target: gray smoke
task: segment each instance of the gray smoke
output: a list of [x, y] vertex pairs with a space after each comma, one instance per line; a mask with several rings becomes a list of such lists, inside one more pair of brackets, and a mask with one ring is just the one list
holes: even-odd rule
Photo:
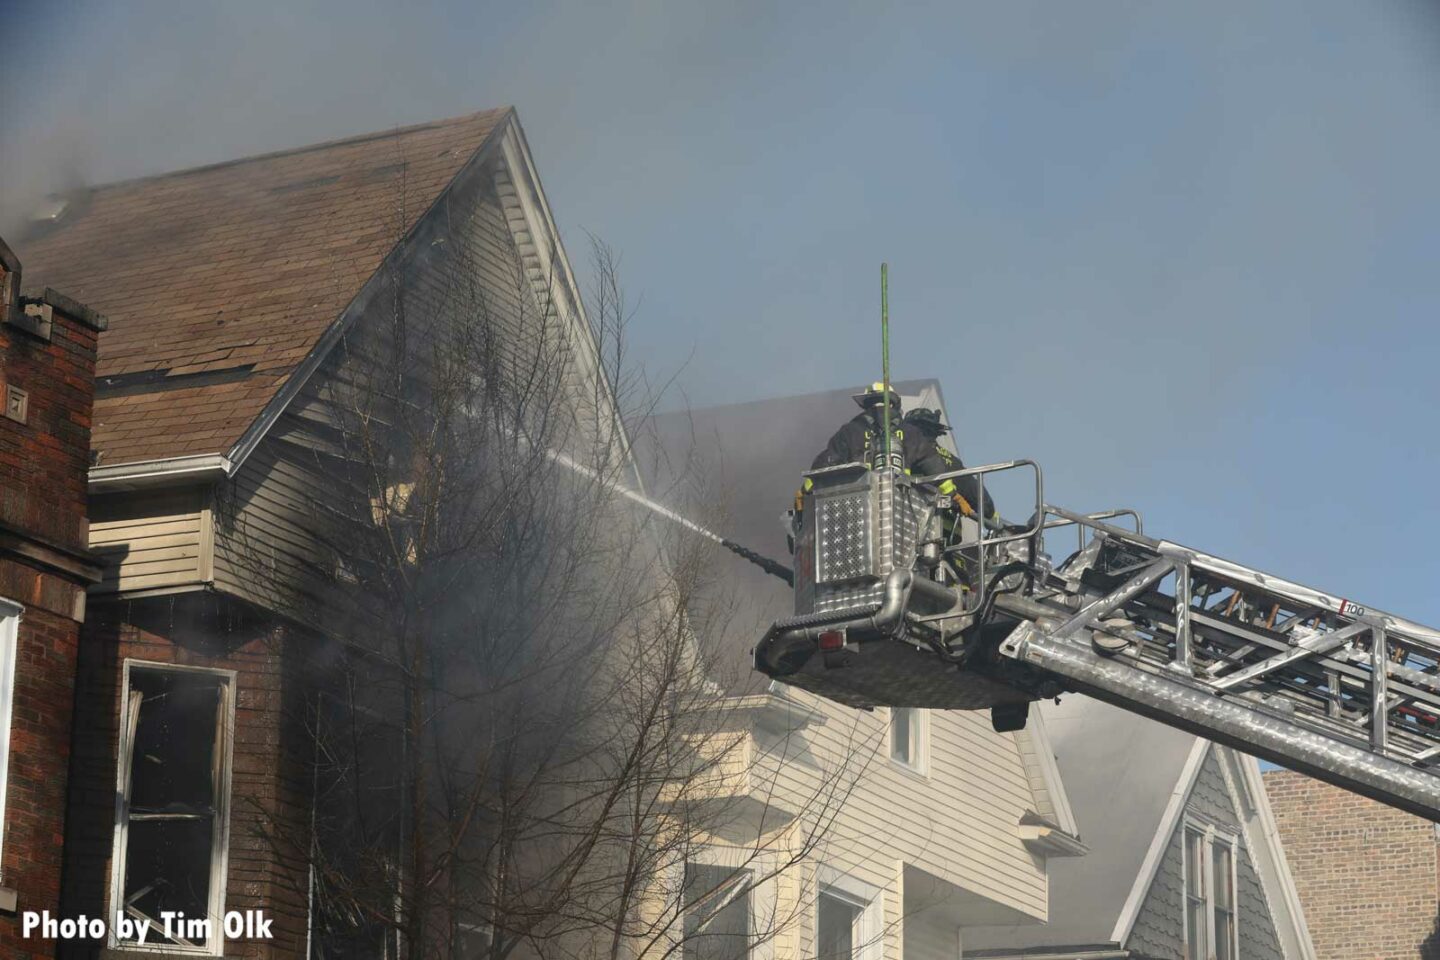
[[[1029, 456], [1044, 462], [1057, 499], [1077, 507], [1146, 506], [1163, 531], [1320, 584], [1350, 584], [1379, 606], [1401, 610], [1439, 576], [1432, 554], [1400, 526], [1376, 543], [1377, 505], [1431, 503], [1420, 479], [1440, 472], [1440, 454], [1413, 440], [1433, 433], [1436, 276], [1440, 123], [1435, 80], [1440, 59], [1433, 3], [1362, 5], [1336, 0], [1182, 6], [1124, 2], [917, 3], [883, 11], [855, 2], [825, 5], [638, 0], [617, 3], [319, 2], [190, 3], [152, 0], [78, 0], [6, 8], [0, 30], [20, 56], [0, 57], [0, 228], [24, 258], [16, 228], [50, 190], [137, 176], [510, 104], [518, 106], [550, 200], [571, 247], [587, 226], [624, 253], [624, 276], [641, 308], [630, 334], [658, 379], [675, 371], [695, 407], [867, 382], [878, 373], [876, 264], [891, 261], [896, 376], [940, 376], [970, 462]], [[1343, 456], [1337, 437], [1363, 446], [1367, 462], [1407, 468], [1355, 469], [1341, 483], [1322, 475]], [[1334, 543], [1374, 542], [1400, 579]]]

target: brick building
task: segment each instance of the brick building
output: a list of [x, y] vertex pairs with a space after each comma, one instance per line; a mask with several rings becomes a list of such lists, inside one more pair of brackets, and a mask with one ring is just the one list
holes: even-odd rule
[[86, 490], [97, 339], [106, 321], [93, 311], [48, 288], [29, 300], [20, 297], [21, 263], [0, 240], [0, 388], [4, 404], [0, 425], [0, 471], [6, 479], [0, 492], [0, 954], [18, 959], [53, 955], [53, 943], [21, 937], [21, 911], [59, 911], [63, 821], [78, 638], [86, 607], [86, 587], [99, 578], [99, 564], [87, 549]]
[[1404, 960], [1440, 958], [1440, 888], [1437, 884], [1436, 826], [1428, 821], [1294, 772], [1274, 769], [1263, 774], [1277, 824], [1318, 956], [1331, 960]]

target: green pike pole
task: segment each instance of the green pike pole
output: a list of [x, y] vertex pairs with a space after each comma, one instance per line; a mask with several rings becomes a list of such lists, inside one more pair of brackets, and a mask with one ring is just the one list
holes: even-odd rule
[[888, 334], [888, 263], [882, 262], [881, 267], [882, 358], [883, 406], [884, 453], [886, 470], [892, 466], [891, 452], [891, 434], [889, 398], [890, 392], [889, 341]]

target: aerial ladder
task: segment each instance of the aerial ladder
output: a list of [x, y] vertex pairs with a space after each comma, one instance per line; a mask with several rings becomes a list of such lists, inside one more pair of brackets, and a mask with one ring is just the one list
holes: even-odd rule
[[[1022, 728], [1031, 702], [1077, 691], [1440, 823], [1440, 631], [1348, 598], [1309, 587], [1145, 533], [1139, 514], [1128, 510], [1083, 514], [1045, 502], [1042, 469], [1031, 460], [1017, 460], [916, 479], [887, 464], [848, 464], [812, 471], [794, 529], [794, 614], [773, 624], [754, 649], [754, 666], [774, 679], [850, 706], [989, 710], [997, 731]], [[936, 484], [971, 476], [983, 495], [987, 478], [1016, 470], [1033, 474], [1034, 512], [1026, 524], [953, 520], [950, 499], [937, 493]], [[1046, 543], [1075, 535], [1075, 551], [1054, 563]]]
[[[1140, 513], [1127, 509], [1081, 514], [1045, 501], [1042, 469], [1032, 460], [1011, 461], [916, 478], [885, 453], [881, 463], [850, 463], [807, 472], [801, 510], [790, 513], [793, 567], [765, 557], [632, 490], [619, 493], [761, 567], [793, 588], [793, 615], [773, 623], [753, 650], [754, 668], [774, 679], [848, 706], [988, 710], [998, 732], [1023, 729], [1031, 703], [1076, 691], [1440, 823], [1440, 631], [1379, 609], [1145, 533]], [[1025, 525], [954, 516], [952, 498], [939, 492], [940, 483], [973, 478], [982, 505], [988, 476], [1024, 470], [1033, 475], [1034, 509]], [[1075, 534], [1075, 550], [1056, 564], [1048, 551], [1054, 537]], [[593, 472], [558, 453], [550, 455], [574, 470]]]
[[[790, 514], [794, 567], [769, 559], [680, 515], [636, 490], [620, 489], [622, 495], [743, 557], [793, 587], [793, 615], [773, 623], [753, 649], [754, 668], [774, 679], [852, 707], [988, 710], [997, 732], [1023, 729], [1031, 703], [1076, 691], [1440, 823], [1440, 631], [1346, 597], [1319, 590], [1146, 533], [1136, 510], [1078, 513], [1045, 501], [1043, 473], [1035, 461], [1017, 460], [916, 478], [892, 457], [887, 404], [883, 452], [877, 462], [843, 464], [808, 472], [801, 507]], [[958, 520], [939, 484], [971, 478], [982, 506], [988, 477], [1025, 470], [1033, 476], [1034, 510], [1024, 525], [975, 516]], [[890, 391], [886, 270], [882, 264], [883, 388]], [[1057, 563], [1047, 550], [1054, 537], [1075, 534], [1075, 550]], [[550, 457], [588, 476], [594, 471], [556, 452]]]
[[[1030, 703], [1074, 690], [1440, 823], [1440, 630], [1145, 533], [1140, 515], [1131, 509], [1082, 514], [1045, 502], [1042, 470], [1024, 459], [914, 479], [893, 456], [889, 403], [885, 403], [880, 459], [809, 472], [800, 511], [792, 517], [794, 615], [773, 624], [753, 651], [755, 668], [777, 680], [847, 705], [989, 710], [995, 730], [1023, 728]], [[980, 516], [957, 522], [938, 484], [965, 479], [984, 505], [986, 478], [1012, 471], [1033, 472], [1034, 510], [1026, 524], [1012, 525]], [[890, 394], [888, 267], [881, 264], [882, 389]], [[1057, 564], [1047, 552], [1047, 536], [1077, 534], [1076, 550]]]

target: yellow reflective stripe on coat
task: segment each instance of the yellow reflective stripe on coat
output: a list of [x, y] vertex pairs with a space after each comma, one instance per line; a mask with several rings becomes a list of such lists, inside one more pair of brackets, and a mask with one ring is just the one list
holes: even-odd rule
[[956, 492], [956, 486], [953, 480], [947, 479], [940, 484], [938, 489], [941, 494], [948, 496]]

